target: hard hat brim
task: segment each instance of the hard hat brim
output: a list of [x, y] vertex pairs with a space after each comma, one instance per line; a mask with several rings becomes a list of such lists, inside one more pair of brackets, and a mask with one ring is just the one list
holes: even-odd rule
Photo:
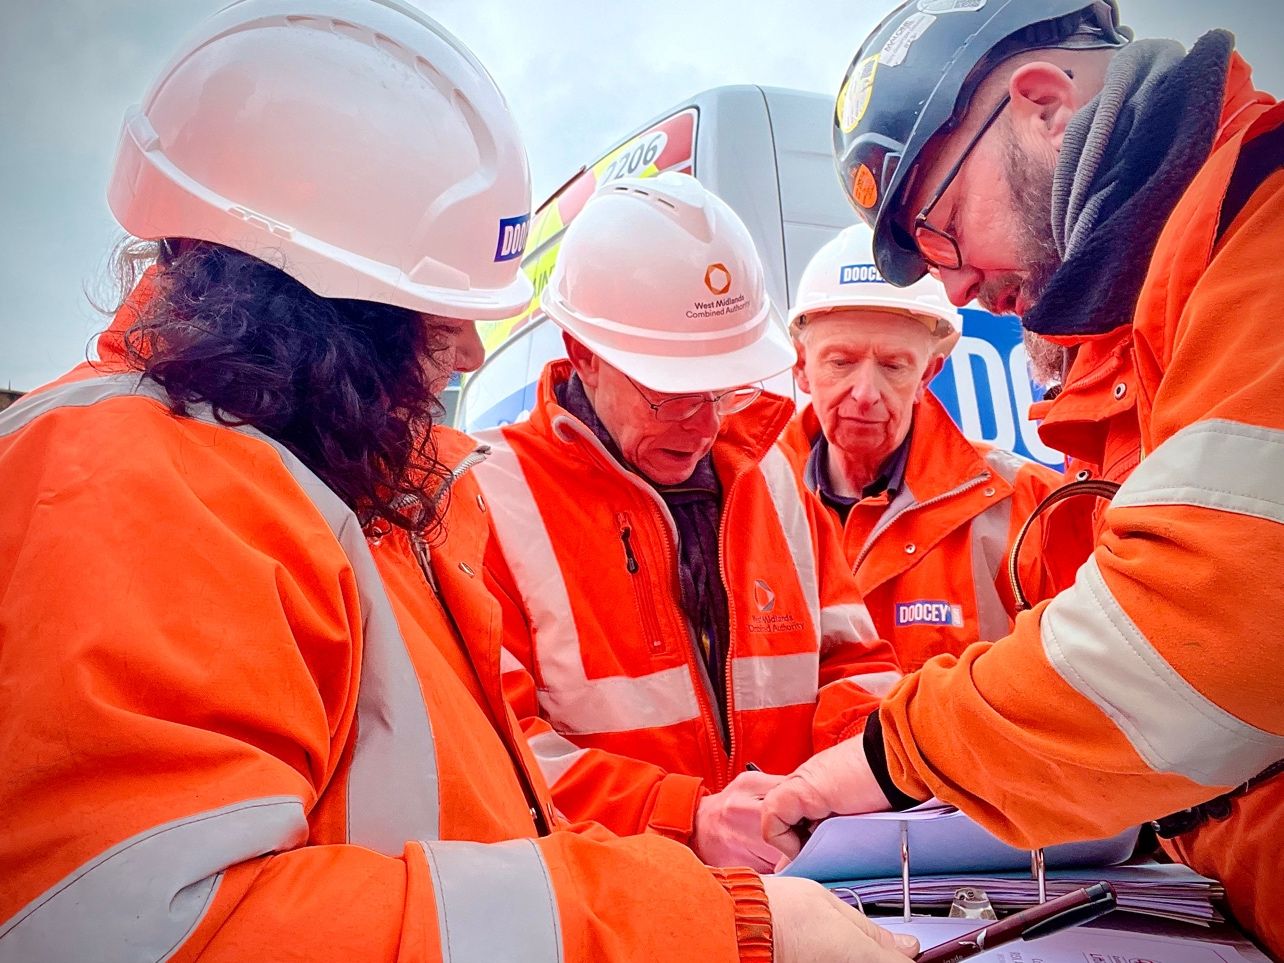
[[936, 331], [937, 323], [942, 322], [956, 331], [962, 326], [958, 311], [944, 312], [926, 304], [919, 306], [910, 305], [903, 299], [871, 297], [862, 297], [849, 300], [829, 299], [801, 308], [796, 308], [791, 312], [790, 325], [798, 323], [801, 318], [803, 324], [840, 310], [874, 309], [902, 314], [922, 323], [932, 331]]
[[762, 318], [763, 336], [743, 347], [719, 354], [694, 356], [671, 354], [662, 355], [629, 351], [601, 343], [579, 319], [565, 314], [546, 301], [543, 306], [551, 320], [600, 358], [648, 389], [668, 394], [714, 392], [764, 381], [791, 368], [796, 361], [797, 352], [779, 314], [769, 301]]

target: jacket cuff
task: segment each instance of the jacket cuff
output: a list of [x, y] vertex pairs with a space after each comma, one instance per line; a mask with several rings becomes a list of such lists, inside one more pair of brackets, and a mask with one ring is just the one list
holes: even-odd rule
[[646, 830], [689, 845], [694, 830], [695, 816], [699, 801], [705, 794], [702, 778], [683, 774], [669, 773], [660, 780], [647, 822]]
[[711, 872], [732, 897], [734, 903], [736, 939], [741, 963], [772, 963], [774, 956], [774, 939], [772, 919], [769, 904], [761, 878], [757, 873], [745, 868], [711, 868]]
[[872, 715], [877, 715], [877, 709], [875, 712], [867, 715], [860, 715], [851, 722], [841, 731], [837, 742], [841, 742], [862, 736]]
[[924, 800], [917, 800], [907, 795], [896, 786], [890, 775], [883, 735], [880, 713], [876, 711], [868, 717], [862, 739], [867, 762], [882, 792], [887, 799], [893, 811], [902, 811], [918, 805]]

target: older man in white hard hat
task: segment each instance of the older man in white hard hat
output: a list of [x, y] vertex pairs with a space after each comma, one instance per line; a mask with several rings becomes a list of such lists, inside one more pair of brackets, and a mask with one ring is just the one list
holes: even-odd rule
[[746, 227], [726, 204], [687, 175], [667, 173], [654, 178], [618, 180], [596, 193], [568, 230], [541, 306], [563, 330], [568, 357], [545, 368], [531, 420], [482, 435], [494, 451], [476, 470], [496, 538], [486, 572], [509, 602], [505, 683], [563, 814], [596, 820], [621, 833], [657, 832], [689, 843], [706, 862], [772, 868], [780, 854], [761, 840], [759, 805], [766, 790], [818, 749], [841, 737], [901, 676], [889, 646], [877, 637], [841, 552], [836, 529], [818, 501], [804, 489], [775, 440], [793, 413], [790, 401], [762, 392], [759, 382], [788, 368], [795, 356], [786, 331], [766, 292], [762, 267]]
[[[1009, 452], [966, 439], [928, 387], [958, 340], [960, 317], [939, 283], [928, 277], [905, 289], [886, 284], [873, 263], [870, 229], [854, 224], [821, 248], [804, 271], [789, 321], [797, 349], [796, 382], [812, 399], [785, 434], [798, 471], [843, 526], [844, 547], [880, 636], [891, 641], [906, 672], [917, 668], [939, 653], [957, 654], [974, 641], [1001, 637], [1010, 629], [1015, 603], [1006, 564], [1009, 545], [1032, 510], [1061, 482], [1059, 474]], [[1086, 536], [1048, 546], [1046, 537], [1033, 537], [1031, 550], [1022, 553], [1019, 571], [1025, 593], [1036, 600], [1054, 593], [1059, 583], [1067, 584], [1088, 550]]]

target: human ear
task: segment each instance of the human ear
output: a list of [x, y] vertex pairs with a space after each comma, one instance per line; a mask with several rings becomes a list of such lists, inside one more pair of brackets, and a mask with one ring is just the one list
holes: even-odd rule
[[1080, 106], [1078, 92], [1070, 75], [1059, 66], [1046, 62], [1034, 62], [1023, 65], [1014, 72], [1009, 80], [1010, 108], [1014, 128], [1049, 145], [1055, 151], [1059, 152], [1066, 127]]
[[945, 363], [945, 358], [942, 354], [934, 353], [931, 358], [917, 387], [915, 394], [915, 402], [921, 402], [932, 380], [942, 371]]
[[568, 358], [573, 368], [585, 386], [590, 390], [596, 388], [599, 377], [599, 358], [580, 342], [564, 331], [563, 338]]
[[794, 339], [794, 345], [796, 352], [796, 359], [792, 371], [796, 386], [801, 393], [811, 394], [805, 367], [805, 348], [800, 339]]

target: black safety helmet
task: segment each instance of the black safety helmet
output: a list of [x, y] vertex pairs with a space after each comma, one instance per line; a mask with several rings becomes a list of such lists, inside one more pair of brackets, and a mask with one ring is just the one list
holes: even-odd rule
[[1119, 24], [1116, 0], [907, 0], [886, 17], [860, 47], [847, 70], [836, 101], [833, 135], [836, 165], [843, 187], [860, 216], [874, 230], [874, 259], [884, 279], [904, 287], [927, 274], [927, 267], [912, 239], [912, 212], [899, 210], [908, 177], [921, 151], [933, 137], [954, 127], [963, 116], [979, 83], [1001, 62], [1022, 51], [1061, 46], [1082, 27], [1088, 35], [1075, 38], [1077, 47], [1119, 47], [1131, 40], [1131, 31]]

